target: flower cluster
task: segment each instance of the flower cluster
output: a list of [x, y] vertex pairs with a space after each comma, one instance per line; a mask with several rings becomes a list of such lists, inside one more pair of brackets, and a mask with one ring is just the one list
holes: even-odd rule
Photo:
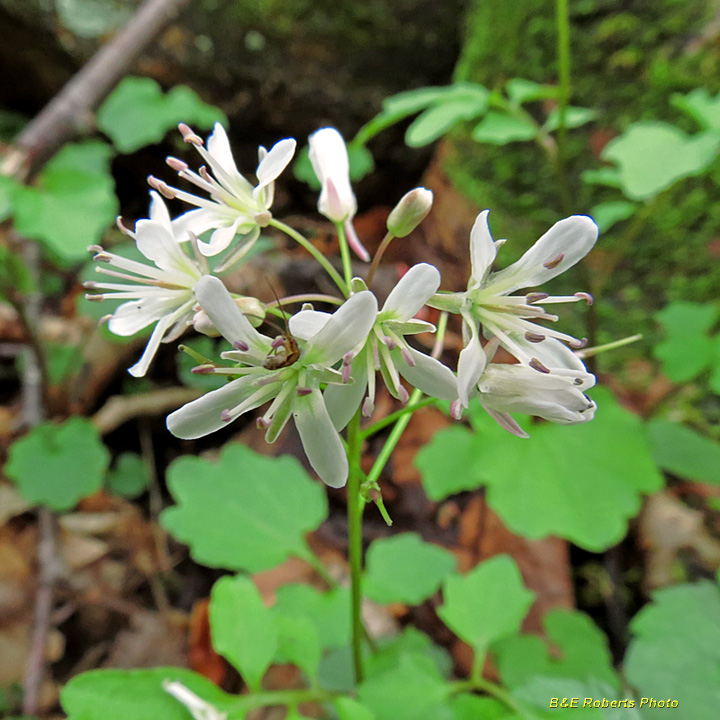
[[[238, 171], [225, 130], [218, 124], [206, 143], [185, 124], [178, 128], [207, 164], [195, 171], [178, 158], [168, 158], [168, 165], [203, 194], [195, 195], [151, 176], [152, 198], [149, 219], [139, 220], [132, 232], [119, 225], [148, 262], [135, 261], [93, 246], [99, 272], [124, 282], [89, 282], [90, 298], [125, 300], [108, 319], [111, 332], [128, 336], [155, 324], [143, 355], [129, 372], [144, 376], [160, 342], [170, 342], [193, 324], [198, 331], [222, 335], [229, 345], [219, 361], [199, 365], [193, 372], [228, 376], [228, 383], [173, 412], [167, 419], [168, 429], [180, 439], [200, 438], [267, 404], [255, 421], [272, 444], [292, 417], [311, 466], [328, 486], [341, 487], [348, 478], [348, 460], [340, 433], [356, 414], [373, 415], [378, 376], [392, 396], [405, 405], [410, 398], [408, 388], [451, 403], [451, 412], [457, 419], [475, 398], [504, 428], [522, 437], [527, 435], [509, 413], [528, 413], [556, 423], [575, 424], [591, 420], [597, 407], [584, 393], [595, 381], [575, 352], [584, 342], [545, 325], [559, 319], [544, 307], [563, 302], [591, 301], [590, 295], [552, 296], [535, 289], [581, 260], [597, 240], [597, 225], [587, 216], [573, 216], [557, 222], [516, 262], [498, 273], [492, 270], [501, 241], [493, 241], [488, 225], [488, 210], [479, 214], [470, 235], [470, 279], [465, 292], [442, 292], [440, 272], [431, 264], [419, 263], [406, 272], [381, 305], [369, 286], [381, 253], [393, 237], [407, 237], [429, 212], [433, 193], [420, 187], [405, 195], [390, 215], [387, 235], [365, 280], [351, 277], [348, 256], [344, 257], [345, 282], [337, 281], [339, 297], [325, 297], [339, 307], [331, 314], [306, 305], [290, 317], [285, 331], [262, 333], [264, 314], [279, 310], [254, 299], [233, 297], [217, 274], [242, 257], [270, 224], [314, 250], [301, 236], [272, 218], [274, 183], [292, 159], [297, 143], [292, 139], [281, 140], [268, 151], [260, 147], [255, 185]], [[350, 183], [348, 151], [339, 132], [325, 127], [309, 137], [309, 157], [321, 185], [317, 210], [336, 225], [341, 238], [365, 262], [370, 258], [351, 225], [358, 206]], [[455, 373], [435, 355], [420, 351], [412, 336], [436, 332], [435, 326], [417, 317], [425, 305], [460, 318], [464, 342]], [[194, 208], [172, 219], [161, 196], [190, 204]], [[516, 363], [492, 362], [499, 346], [511, 353]], [[318, 258], [334, 277], [339, 277], [323, 256]], [[287, 301], [279, 309], [283, 316]]]

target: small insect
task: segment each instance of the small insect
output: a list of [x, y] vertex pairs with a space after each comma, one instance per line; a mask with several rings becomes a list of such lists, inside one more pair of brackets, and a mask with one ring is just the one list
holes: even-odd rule
[[266, 320], [266, 322], [276, 328], [281, 334], [276, 337], [272, 344], [272, 349], [263, 362], [263, 367], [272, 370], [287, 367], [295, 363], [299, 358], [301, 354], [296, 339], [289, 333], [287, 316], [274, 289], [271, 284], [271, 289], [282, 314], [286, 330], [284, 331], [272, 322]]

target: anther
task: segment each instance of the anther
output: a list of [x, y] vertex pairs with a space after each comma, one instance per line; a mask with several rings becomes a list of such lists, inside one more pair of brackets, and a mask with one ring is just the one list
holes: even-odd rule
[[312, 393], [312, 388], [308, 387], [298, 387], [296, 392], [298, 397], [303, 397], [308, 395]]
[[116, 226], [120, 232], [124, 234], [129, 236], [133, 234], [131, 230], [126, 227], [123, 223], [123, 219], [122, 216], [117, 216], [116, 221]]
[[178, 128], [179, 131], [182, 135], [185, 142], [201, 146], [204, 144], [201, 138], [193, 132], [193, 131], [187, 124], [183, 123], [179, 123]]
[[365, 398], [362, 407], [362, 413], [364, 417], [369, 418], [372, 416], [374, 409], [374, 402], [369, 396]]
[[553, 269], [557, 267], [561, 263], [564, 258], [564, 253], [560, 253], [558, 256], [551, 260], [543, 263], [543, 267], [549, 269]]
[[272, 341], [271, 346], [272, 349], [277, 349], [283, 346], [285, 342], [285, 337], [283, 336], [278, 336]]
[[460, 420], [462, 416], [463, 409], [459, 399], [458, 399], [451, 402], [450, 409], [450, 413], [452, 417], [456, 420]]
[[256, 420], [256, 427], [261, 430], [265, 430], [266, 429], [270, 426], [270, 422], [263, 417], [258, 417]]
[[149, 176], [147, 180], [148, 184], [166, 198], [171, 200], [176, 198], [176, 193], [165, 183], [161, 181], [153, 176]]
[[527, 341], [534, 343], [538, 343], [543, 341], [547, 338], [545, 335], [528, 331], [527, 331], [524, 336]]
[[344, 364], [342, 368], [342, 372], [341, 373], [342, 377], [342, 381], [345, 385], [349, 382], [351, 375], [352, 369], [351, 365]]
[[406, 348], [401, 349], [401, 354], [406, 363], [411, 367], [415, 367], [416, 364], [414, 359], [410, 353]]
[[577, 292], [573, 295], [581, 300], [585, 300], [588, 306], [593, 305], [594, 301], [593, 297], [590, 293], [584, 292]]
[[529, 305], [546, 299], [549, 297], [549, 293], [539, 292], [533, 292], [526, 295], [526, 301]]
[[588, 343], [588, 338], [576, 339], [574, 338], [568, 342], [569, 346], [574, 349], [580, 349], [586, 347]]
[[549, 374], [551, 372], [550, 369], [545, 366], [540, 360], [536, 358], [532, 358], [529, 364], [530, 367], [537, 371], [545, 374]]
[[211, 183], [213, 179], [206, 167], [204, 165], [198, 168], [198, 175], [204, 180]]
[[409, 395], [405, 387], [401, 385], [398, 392], [400, 402], [404, 405], [408, 404], [409, 399]]
[[101, 317], [98, 321], [98, 327], [100, 327], [109, 321], [113, 316], [112, 314], [108, 314]]
[[200, 375], [211, 374], [215, 371], [215, 366], [208, 364], [198, 366], [191, 368], [191, 373]]
[[352, 351], [347, 353], [346, 353], [343, 359], [343, 365], [350, 365], [355, 356], [353, 352]]
[[221, 421], [226, 423], [231, 421], [232, 419], [229, 409], [225, 409], [221, 412], [220, 417]]
[[166, 157], [166, 163], [170, 168], [179, 173], [180, 172], [188, 170], [189, 166], [186, 163], [179, 159], [174, 157]]
[[91, 245], [87, 247], [87, 251], [90, 253], [103, 253], [104, 251], [104, 247], [103, 249], [100, 245], [94, 244], [96, 245]]
[[93, 281], [87, 281], [83, 283], [83, 287], [86, 289], [91, 290], [97, 289], [97, 282]]
[[397, 346], [396, 342], [390, 337], [388, 336], [384, 336], [383, 340], [384, 344], [388, 347], [389, 350], [394, 350]]
[[232, 347], [236, 350], [244, 352], [248, 352], [249, 348], [248, 344], [242, 341], [237, 341], [233, 342]]
[[91, 302], [100, 302], [104, 300], [104, 295], [100, 294], [85, 294], [85, 299]]

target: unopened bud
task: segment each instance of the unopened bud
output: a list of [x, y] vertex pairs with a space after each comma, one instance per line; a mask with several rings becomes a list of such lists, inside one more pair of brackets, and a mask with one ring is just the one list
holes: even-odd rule
[[412, 190], [404, 195], [389, 215], [387, 222], [388, 231], [396, 237], [402, 238], [408, 235], [418, 226], [431, 210], [433, 199], [433, 192], [423, 187]]

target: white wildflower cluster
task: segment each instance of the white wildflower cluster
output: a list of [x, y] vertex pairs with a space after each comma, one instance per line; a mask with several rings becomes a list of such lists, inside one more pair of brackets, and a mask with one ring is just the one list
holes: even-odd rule
[[[596, 405], [583, 393], [596, 382], [575, 353], [583, 342], [537, 322], [558, 320], [543, 306], [591, 299], [587, 293], [556, 297], [537, 290], [515, 295], [522, 288], [535, 288], [577, 263], [595, 245], [598, 228], [588, 216], [572, 216], [557, 223], [515, 263], [500, 272], [491, 272], [500, 242], [492, 240], [485, 211], [478, 216], [470, 236], [470, 279], [465, 292], [440, 291], [441, 273], [431, 264], [419, 263], [406, 272], [381, 305], [364, 279], [347, 277], [339, 284], [336, 312], [326, 314], [306, 305], [289, 317], [287, 331], [268, 335], [257, 329], [269, 308], [253, 298], [234, 297], [216, 275], [244, 257], [263, 229], [275, 223], [271, 212], [275, 181], [291, 161], [297, 144], [292, 138], [279, 141], [268, 151], [260, 147], [256, 186], [237, 170], [225, 130], [218, 124], [206, 143], [185, 124], [179, 127], [185, 141], [194, 146], [206, 164], [195, 171], [175, 157], [167, 164], [202, 193], [198, 196], [151, 177], [152, 197], [149, 219], [140, 220], [132, 233], [119, 225], [134, 241], [147, 263], [131, 260], [93, 246], [98, 271], [122, 282], [89, 282], [90, 298], [125, 300], [109, 317], [109, 330], [128, 336], [154, 324], [154, 329], [141, 359], [129, 371], [143, 377], [161, 342], [173, 341], [190, 326], [208, 334], [222, 335], [229, 344], [220, 361], [197, 366], [193, 372], [226, 375], [230, 382], [173, 412], [167, 419], [168, 430], [181, 439], [201, 438], [261, 406], [266, 406], [256, 421], [272, 444], [292, 416], [311, 465], [327, 485], [343, 487], [348, 477], [348, 462], [340, 433], [359, 410], [366, 418], [373, 414], [378, 380], [404, 405], [409, 400], [408, 386], [449, 403], [456, 419], [475, 397], [493, 418], [516, 435], [527, 436], [509, 413], [521, 412], [564, 424], [578, 424], [593, 418]], [[350, 183], [347, 147], [335, 128], [323, 128], [309, 137], [309, 158], [321, 184], [318, 211], [335, 223], [342, 238], [364, 262], [370, 259], [351, 225], [358, 206]], [[464, 345], [455, 371], [414, 345], [410, 336], [436, 331], [433, 325], [417, 317], [425, 306], [461, 316]], [[408, 235], [431, 210], [432, 192], [419, 187], [403, 197], [389, 217], [387, 240]], [[172, 220], [161, 196], [195, 206]], [[518, 361], [511, 364], [492, 361], [501, 346]]]

